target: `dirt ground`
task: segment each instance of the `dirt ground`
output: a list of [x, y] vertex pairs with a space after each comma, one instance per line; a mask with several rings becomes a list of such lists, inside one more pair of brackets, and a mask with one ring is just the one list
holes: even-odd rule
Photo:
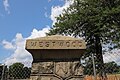
[[[120, 80], [120, 74], [115, 74], [111, 75], [107, 75], [107, 76], [106, 80]], [[90, 76], [86, 75], [84, 80], [94, 80], [94, 76]], [[97, 76], [97, 80], [103, 80], [101, 78]]]

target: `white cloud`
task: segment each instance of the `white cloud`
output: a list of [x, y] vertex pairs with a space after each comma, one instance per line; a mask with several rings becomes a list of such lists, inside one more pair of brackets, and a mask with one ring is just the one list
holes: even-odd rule
[[9, 8], [9, 4], [8, 0], [3, 0], [3, 4], [6, 12], [7, 11], [9, 15], [10, 13], [10, 12], [8, 8]]
[[51, 2], [53, 0], [48, 0], [48, 2]]
[[118, 50], [113, 50], [110, 52], [108, 52], [103, 55], [103, 59], [105, 63], [113, 61], [120, 65], [120, 49], [116, 49]]
[[62, 6], [52, 6], [51, 11], [51, 16], [50, 17], [53, 22], [53, 26], [54, 25], [56, 21], [56, 17], [57, 17], [61, 14], [62, 14], [64, 9], [67, 9], [72, 3], [73, 5], [73, 0], [65, 0], [65, 4]]
[[13, 46], [12, 42], [9, 42], [5, 40], [3, 40], [2, 43], [4, 47], [4, 48], [9, 49], [15, 49], [14, 44]]
[[26, 38], [23, 37], [21, 33], [17, 33], [15, 38], [10, 42], [9, 42], [5, 40], [2, 41], [3, 47], [6, 49], [13, 51], [14, 53], [9, 57], [2, 61], [7, 65], [10, 65], [16, 62], [21, 62], [25, 64], [25, 66], [31, 66], [32, 58], [31, 54], [25, 50], [25, 45], [26, 39], [35, 38], [39, 37], [43, 37], [47, 35], [45, 33], [49, 31], [49, 29], [51, 28], [47, 27], [45, 28], [44, 28], [41, 30], [32, 29], [34, 30], [32, 31], [30, 36]]
[[[25, 64], [27, 66], [31, 66], [32, 58], [31, 54], [25, 50], [25, 45], [26, 39], [36, 38], [39, 37], [43, 37], [47, 35], [45, 33], [49, 31], [50, 28], [48, 27], [46, 27], [41, 30], [33, 29], [33, 31], [32, 31], [30, 36], [25, 38], [23, 37], [21, 33], [17, 33], [14, 39], [9, 42], [10, 41], [3, 40], [2, 43], [4, 48], [8, 50], [10, 50], [14, 52], [10, 57], [6, 58], [3, 62], [8, 65], [10, 65], [16, 62], [21, 62]], [[107, 53], [103, 55], [104, 61], [105, 62], [109, 62], [114, 61], [120, 65], [120, 50], [113, 50], [112, 53]]]
[[27, 37], [30, 39], [30, 38], [43, 37], [47, 35], [45, 34], [49, 31], [50, 27], [48, 26], [44, 28], [43, 29], [38, 31], [39, 30], [33, 29], [32, 33], [31, 31], [31, 36]]

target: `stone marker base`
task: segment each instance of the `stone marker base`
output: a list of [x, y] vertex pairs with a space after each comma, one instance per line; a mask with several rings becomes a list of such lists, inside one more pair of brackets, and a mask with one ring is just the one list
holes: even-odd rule
[[72, 62], [45, 62], [33, 63], [32, 65], [32, 69], [31, 73], [30, 80], [83, 80], [83, 71], [82, 66], [81, 66], [79, 61], [76, 61]]
[[83, 76], [73, 76], [66, 78], [64, 78], [60, 77], [62, 78], [52, 75], [53, 76], [44, 75], [46, 76], [40, 75], [38, 76], [31, 76], [30, 80], [84, 80]]

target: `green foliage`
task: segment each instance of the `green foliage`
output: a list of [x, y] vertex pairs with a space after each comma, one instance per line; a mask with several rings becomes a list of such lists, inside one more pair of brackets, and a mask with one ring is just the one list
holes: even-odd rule
[[[107, 74], [115, 74], [119, 73], [120, 69], [120, 66], [118, 65], [113, 61], [112, 62], [104, 63], [104, 68], [106, 69], [104, 69]], [[89, 60], [88, 64], [84, 65], [84, 74], [87, 75], [93, 75], [93, 66], [92, 61], [90, 62]], [[99, 72], [96, 68], [96, 73], [100, 73]], [[96, 65], [96, 67], [97, 67], [97, 66]], [[98, 67], [99, 67], [99, 66], [98, 65]]]
[[106, 73], [111, 74], [115, 73], [119, 73], [120, 66], [119, 66], [113, 61], [111, 62], [105, 63], [105, 69]]
[[30, 77], [30, 72], [31, 74], [30, 68], [26, 67], [24, 67], [24, 64], [20, 63], [15, 63], [10, 66], [9, 67], [9, 73], [10, 77], [14, 78], [15, 79], [25, 79]]
[[52, 34], [63, 34], [67, 35], [80, 36], [85, 37], [85, 38], [87, 42], [91, 42], [90, 39], [92, 39], [96, 36], [94, 35], [99, 35], [100, 38], [102, 43], [110, 43], [111, 41], [115, 42], [119, 40], [119, 35], [120, 33], [118, 33], [120, 29], [120, 0], [82, 0], [84, 1], [78, 0], [74, 0], [74, 4], [70, 6], [66, 11], [65, 9], [65, 13], [61, 14], [58, 18], [57, 16], [57, 21], [53, 27], [50, 31], [49, 35]]
[[102, 52], [104, 46], [102, 45], [110, 44], [109, 49], [115, 48], [120, 46], [120, 10], [120, 0], [74, 0], [74, 3], [66, 10], [63, 11], [65, 12], [58, 17], [57, 18], [57, 22], [53, 26], [48, 34], [49, 35], [58, 34], [67, 35], [71, 35], [75, 37], [83, 37], [87, 43], [87, 51], [84, 57], [84, 58], [89, 57], [90, 57], [91, 54], [95, 54], [94, 55], [96, 59], [96, 65], [100, 67], [97, 67], [98, 72], [100, 72], [100, 74], [103, 74], [104, 68]]
[[[93, 66], [92, 59], [90, 57], [89, 60], [86, 61], [84, 65], [84, 72], [83, 70], [84, 75], [93, 75], [94, 73], [93, 74], [94, 70], [93, 72]], [[87, 64], [86, 65], [86, 63], [87, 63]]]

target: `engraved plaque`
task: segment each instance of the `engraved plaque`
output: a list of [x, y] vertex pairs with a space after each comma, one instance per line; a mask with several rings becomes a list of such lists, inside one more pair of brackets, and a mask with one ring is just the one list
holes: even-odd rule
[[26, 49], [85, 49], [86, 48], [85, 43], [85, 41], [81, 39], [69, 37], [65, 36], [55, 35], [54, 36], [50, 36], [44, 37], [33, 39], [28, 39], [26, 42]]

